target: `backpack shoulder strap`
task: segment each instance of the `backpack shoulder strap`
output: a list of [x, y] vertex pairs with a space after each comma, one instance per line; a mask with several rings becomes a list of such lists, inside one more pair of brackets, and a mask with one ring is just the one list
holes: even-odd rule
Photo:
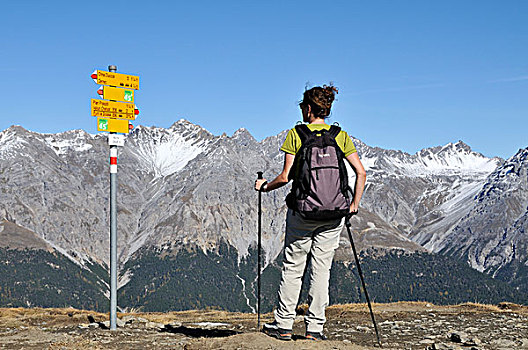
[[339, 126], [335, 125], [331, 125], [331, 126], [328, 132], [334, 138], [336, 138], [339, 133], [340, 133], [341, 129]]
[[305, 143], [305, 142], [310, 136], [312, 132], [311, 131], [306, 124], [300, 124], [295, 126], [295, 130], [296, 130], [301, 140], [301, 144]]

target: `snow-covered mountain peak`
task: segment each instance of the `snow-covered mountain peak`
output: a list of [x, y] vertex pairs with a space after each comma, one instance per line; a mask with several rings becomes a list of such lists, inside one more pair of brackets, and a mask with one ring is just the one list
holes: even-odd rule
[[71, 130], [59, 133], [51, 134], [46, 134], [30, 131], [18, 125], [14, 125], [0, 133], [0, 158], [4, 158], [14, 155], [13, 150], [22, 148], [33, 142], [42, 142], [51, 149], [59, 156], [64, 155], [70, 152], [81, 152], [89, 150], [94, 147], [90, 143], [93, 139], [101, 137], [101, 134], [97, 135], [90, 135], [81, 129]]
[[236, 141], [238, 143], [244, 146], [247, 146], [251, 144], [257, 143], [256, 139], [252, 136], [248, 130], [244, 128], [240, 128], [233, 133], [232, 139]]
[[464, 141], [459, 140], [457, 143], [453, 144], [453, 148], [454, 147], [458, 149], [463, 149], [467, 151], [468, 152], [472, 152], [472, 150], [470, 146], [463, 142]]
[[140, 165], [145, 171], [153, 173], [157, 177], [162, 177], [170, 175], [180, 170], [187, 165], [189, 161], [205, 150], [214, 137], [204, 129], [185, 120], [180, 120], [167, 129], [163, 128], [138, 126], [129, 137], [129, 141], [132, 145], [128, 150], [137, 157]]
[[243, 128], [240, 128], [233, 133], [233, 138], [242, 136], [247, 135], [251, 135], [247, 129], [242, 127]]
[[455, 143], [449, 143], [445, 145], [423, 149], [413, 155], [404, 152], [391, 150], [386, 150], [360, 145], [364, 152], [362, 160], [367, 170], [375, 172], [390, 172], [400, 176], [422, 177], [432, 175], [461, 175], [485, 177], [494, 170], [501, 162], [501, 158], [488, 158], [479, 153], [472, 151], [470, 147], [461, 141]]
[[437, 173], [477, 173], [488, 174], [494, 170], [499, 164], [500, 160], [496, 158], [488, 158], [479, 153], [472, 151], [471, 148], [464, 143], [460, 141], [455, 144], [450, 143], [440, 148], [430, 149], [425, 149], [416, 154], [416, 160], [427, 170]]
[[0, 133], [0, 159], [8, 159], [14, 157], [16, 157], [19, 151], [18, 150], [24, 147], [29, 142], [22, 136], [28, 131], [20, 126], [12, 126], [7, 129], [1, 132]]
[[195, 124], [184, 119], [180, 119], [172, 124], [167, 130], [168, 130], [179, 133], [185, 136], [198, 134], [202, 134], [210, 136], [214, 136], [211, 133], [199, 125]]
[[464, 141], [459, 140], [459, 141], [455, 143], [451, 143], [451, 142], [443, 146], [436, 146], [423, 149], [417, 153], [427, 152], [432, 153], [438, 154], [440, 153], [451, 152], [449, 151], [464, 153], [468, 154], [473, 152], [470, 146], [463, 142]]

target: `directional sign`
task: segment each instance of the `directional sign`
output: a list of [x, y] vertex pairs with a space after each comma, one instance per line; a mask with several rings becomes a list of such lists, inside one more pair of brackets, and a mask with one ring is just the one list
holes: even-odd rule
[[134, 90], [128, 89], [119, 88], [108, 86], [103, 86], [97, 91], [99, 95], [101, 95], [103, 99], [116, 101], [129, 102], [134, 102]]
[[97, 84], [104, 85], [108, 85], [116, 87], [131, 88], [129, 89], [139, 90], [139, 77], [135, 76], [117, 73], [97, 70], [91, 76]]
[[92, 116], [103, 117], [116, 118], [134, 120], [136, 116], [136, 109], [134, 103], [126, 103], [110, 101], [99, 100], [95, 99], [91, 99], [91, 110]]
[[97, 131], [103, 131], [120, 133], [129, 134], [129, 124], [128, 120], [121, 119], [103, 118], [97, 118]]

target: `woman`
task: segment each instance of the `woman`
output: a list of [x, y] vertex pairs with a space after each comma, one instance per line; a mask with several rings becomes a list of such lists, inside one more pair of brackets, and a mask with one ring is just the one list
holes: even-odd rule
[[[305, 316], [306, 338], [314, 340], [324, 340], [323, 327], [326, 320], [325, 315], [325, 309], [329, 301], [328, 293], [330, 270], [335, 251], [339, 245], [339, 237], [344, 225], [344, 218], [328, 220], [308, 220], [289, 208], [286, 221], [286, 231], [284, 253], [284, 262], [278, 296], [278, 305], [275, 311], [275, 321], [264, 325], [263, 330], [268, 335], [284, 340], [290, 340], [292, 336], [292, 329], [296, 314], [296, 308], [302, 283], [302, 278], [309, 255], [311, 266], [309, 296], [309, 308]], [[332, 104], [338, 91], [335, 87], [325, 85], [321, 87], [317, 86], [305, 91], [300, 106], [304, 122], [308, 124], [310, 131], [326, 129], [330, 130], [330, 125], [325, 123], [325, 119], [329, 116]], [[341, 131], [335, 138], [337, 144], [354, 171], [356, 175], [354, 196], [350, 205], [350, 213], [357, 213], [366, 180], [366, 173], [352, 141], [346, 132]], [[297, 153], [301, 146], [301, 139], [294, 127], [289, 132], [284, 143], [280, 149], [286, 153], [282, 172], [272, 181], [268, 183], [265, 179], [256, 180], [255, 189], [264, 192], [268, 192], [286, 185], [289, 181], [289, 175]]]

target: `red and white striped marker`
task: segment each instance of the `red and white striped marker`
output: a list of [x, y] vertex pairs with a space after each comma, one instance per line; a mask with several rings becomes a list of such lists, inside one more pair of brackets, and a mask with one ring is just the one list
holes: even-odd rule
[[116, 148], [110, 148], [110, 173], [117, 173], [117, 163], [118, 149]]

